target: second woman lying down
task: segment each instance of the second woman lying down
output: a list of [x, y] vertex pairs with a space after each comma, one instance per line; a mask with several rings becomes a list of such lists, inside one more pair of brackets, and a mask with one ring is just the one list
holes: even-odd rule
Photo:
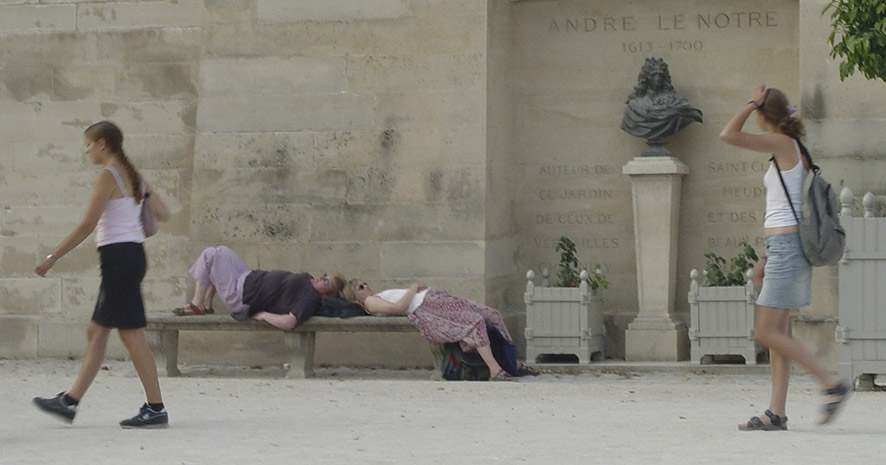
[[[443, 290], [429, 288], [423, 284], [415, 283], [407, 289], [389, 289], [375, 294], [368, 284], [359, 279], [352, 279], [342, 292], [347, 300], [360, 304], [372, 315], [387, 315], [406, 314], [410, 321], [426, 339], [438, 343], [459, 342], [462, 349], [466, 352], [477, 351], [488, 367], [493, 381], [512, 381], [515, 377], [503, 369], [493, 356], [486, 327], [487, 323], [497, 329], [509, 343], [514, 343], [501, 316], [497, 310], [464, 298], [454, 296]], [[539, 374], [533, 369], [520, 362], [514, 375], [518, 376]]]

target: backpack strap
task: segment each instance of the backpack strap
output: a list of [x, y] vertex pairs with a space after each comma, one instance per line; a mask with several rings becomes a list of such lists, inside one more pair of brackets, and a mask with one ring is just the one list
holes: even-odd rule
[[811, 171], [816, 175], [818, 175], [820, 171], [819, 165], [814, 164], [809, 153], [809, 152], [805, 146], [800, 140], [795, 138], [794, 140], [800, 148], [801, 153], [807, 161]]
[[770, 160], [774, 165], [777, 171], [781, 184], [783, 188], [789, 205], [796, 220], [798, 225], [800, 224], [799, 218], [794, 208], [784, 180], [779, 167], [777, 161], [773, 155]]

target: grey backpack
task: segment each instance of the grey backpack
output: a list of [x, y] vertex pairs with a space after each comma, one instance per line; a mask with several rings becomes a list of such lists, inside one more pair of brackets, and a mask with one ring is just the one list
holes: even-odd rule
[[806, 201], [807, 211], [802, 220], [799, 219], [788, 194], [786, 186], [775, 158], [770, 158], [776, 168], [787, 198], [798, 224], [803, 252], [808, 262], [813, 266], [829, 266], [837, 264], [842, 257], [846, 240], [845, 231], [840, 224], [838, 213], [839, 212], [837, 196], [830, 184], [820, 176], [820, 168], [814, 164], [805, 146], [798, 139], [797, 142], [813, 173], [813, 178], [807, 193]]

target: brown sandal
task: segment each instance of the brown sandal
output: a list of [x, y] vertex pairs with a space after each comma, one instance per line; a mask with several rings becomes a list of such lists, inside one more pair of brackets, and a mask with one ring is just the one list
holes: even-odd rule
[[745, 424], [739, 424], [738, 429], [742, 431], [785, 431], [788, 429], [787, 424], [788, 418], [785, 416], [780, 416], [767, 409], [764, 413], [769, 419], [770, 423], [764, 423], [760, 417], [754, 416]]
[[172, 313], [177, 316], [202, 315], [214, 313], [214, 309], [210, 308], [203, 310], [191, 303], [183, 307], [174, 309], [173, 308]]
[[851, 387], [847, 381], [840, 380], [836, 385], [823, 391], [824, 395], [829, 396], [828, 402], [824, 404], [824, 416], [819, 423], [823, 425], [831, 422], [839, 412], [844, 405], [845, 407], [845, 402], [851, 390]]
[[514, 381], [517, 379], [508, 373], [504, 369], [500, 369], [494, 376], [490, 377], [489, 381]]
[[520, 377], [529, 375], [534, 376], [538, 376], [542, 373], [536, 369], [527, 365], [520, 363], [518, 367], [516, 372], [516, 376]]

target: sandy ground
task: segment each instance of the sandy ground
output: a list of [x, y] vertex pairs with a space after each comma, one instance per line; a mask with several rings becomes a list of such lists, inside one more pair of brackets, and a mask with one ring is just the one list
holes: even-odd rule
[[59, 422], [30, 405], [33, 395], [49, 396], [69, 387], [79, 366], [77, 361], [0, 361], [0, 464], [377, 464], [526, 463], [551, 464], [611, 464], [882, 463], [886, 456], [886, 392], [854, 393], [845, 411], [832, 426], [816, 426], [821, 400], [814, 381], [802, 376], [793, 378], [789, 401], [790, 432], [738, 432], [735, 424], [766, 408], [768, 383], [765, 376], [672, 373], [548, 374], [511, 383], [429, 381], [429, 371], [323, 369], [311, 380], [282, 380], [280, 370], [193, 366], [188, 377], [160, 379], [172, 423], [168, 430], [121, 430], [116, 423], [134, 414], [143, 400], [140, 385], [128, 362], [108, 362], [88, 393], [72, 426]]

